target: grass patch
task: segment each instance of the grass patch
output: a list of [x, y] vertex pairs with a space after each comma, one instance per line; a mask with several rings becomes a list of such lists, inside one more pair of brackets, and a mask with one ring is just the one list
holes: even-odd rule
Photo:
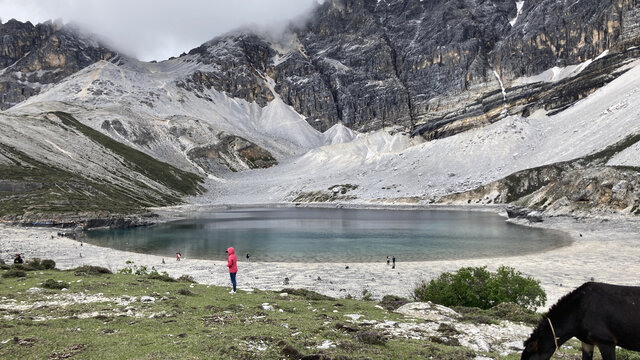
[[531, 310], [524, 308], [513, 303], [502, 303], [487, 310], [470, 307], [453, 307], [454, 310], [463, 316], [462, 321], [474, 323], [496, 324], [503, 320], [507, 320], [518, 323], [521, 322], [533, 326], [537, 325], [541, 315]]
[[[287, 289], [288, 297], [272, 291], [239, 292], [234, 295], [228, 294], [228, 288], [181, 282], [169, 282], [143, 274], [109, 274], [97, 267], [86, 266], [66, 271], [46, 270], [31, 271], [26, 278], [5, 278], [0, 289], [0, 339], [13, 339], [0, 346], [0, 358], [17, 358], [152, 359], [279, 359], [288, 358], [375, 359], [414, 359], [418, 358], [459, 359], [461, 354], [476, 354], [471, 351], [445, 345], [402, 338], [391, 338], [371, 327], [352, 323], [346, 314], [361, 314], [364, 319], [379, 322], [404, 320], [404, 316], [380, 309], [375, 302], [333, 298], [310, 291]], [[59, 284], [71, 284], [61, 293]], [[71, 298], [78, 300], [69, 304]]]

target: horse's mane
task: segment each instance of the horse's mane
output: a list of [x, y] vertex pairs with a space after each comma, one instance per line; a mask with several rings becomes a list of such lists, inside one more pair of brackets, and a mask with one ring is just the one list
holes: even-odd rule
[[570, 313], [569, 310], [575, 306], [576, 298], [581, 295], [581, 294], [585, 288], [590, 286], [591, 282], [587, 282], [559, 299], [548, 311], [548, 312], [541, 317], [536, 327], [529, 338], [524, 343], [525, 348], [531, 343], [539, 338], [541, 330], [548, 322], [547, 318], [556, 316], [553, 315]]

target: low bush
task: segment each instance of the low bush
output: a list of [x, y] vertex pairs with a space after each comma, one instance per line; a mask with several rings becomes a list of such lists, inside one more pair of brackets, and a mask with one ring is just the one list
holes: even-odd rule
[[75, 276], [97, 276], [105, 274], [112, 274], [112, 272], [108, 269], [103, 267], [87, 265], [83, 265], [83, 266], [72, 269], [69, 271], [73, 271]]
[[51, 270], [55, 269], [56, 264], [54, 260], [49, 259], [45, 259], [41, 261], [41, 265], [44, 271], [45, 270]]
[[385, 295], [378, 304], [384, 308], [388, 310], [393, 311], [410, 302], [408, 299], [393, 295]]
[[60, 290], [64, 288], [68, 288], [68, 284], [64, 282], [60, 282], [53, 279], [47, 279], [47, 280], [43, 282], [42, 286], [43, 288]]
[[50, 270], [55, 269], [55, 261], [50, 259], [46, 259], [42, 260], [39, 258], [33, 258], [22, 264], [15, 264], [11, 265], [11, 268], [17, 269], [25, 271], [46, 270]]
[[11, 278], [26, 277], [26, 271], [16, 268], [11, 268], [3, 273], [2, 276], [4, 278]]
[[177, 280], [169, 276], [167, 272], [159, 273], [158, 271], [154, 270], [146, 276], [148, 277], [146, 278], [153, 279], [154, 279], [166, 282], [176, 282]]
[[190, 275], [185, 274], [181, 276], [180, 276], [177, 280], [181, 282], [196, 283], [196, 282], [192, 276]]
[[446, 306], [458, 306], [475, 307], [483, 309], [488, 309], [505, 302], [510, 302], [522, 307], [533, 309], [546, 304], [546, 294], [540, 286], [539, 281], [529, 277], [525, 277], [520, 273], [509, 267], [502, 266], [494, 273], [488, 271], [486, 267], [464, 267], [453, 273], [446, 272], [428, 283], [423, 281], [414, 288], [414, 298], [419, 301], [429, 301]]
[[194, 296], [195, 294], [190, 290], [186, 288], [183, 288], [178, 290], [178, 294], [186, 296]]

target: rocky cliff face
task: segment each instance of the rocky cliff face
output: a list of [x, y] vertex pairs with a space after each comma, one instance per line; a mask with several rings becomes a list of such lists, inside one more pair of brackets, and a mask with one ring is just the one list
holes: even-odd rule
[[[639, 42], [640, 16], [636, 0], [576, 1], [523, 1], [520, 6], [513, 1], [449, 0], [423, 1], [331, 0], [317, 7], [305, 25], [292, 28], [284, 38], [275, 41], [245, 34], [238, 34], [217, 39], [190, 52], [201, 56], [198, 61], [216, 66], [213, 71], [196, 74], [185, 82], [214, 88], [263, 105], [277, 93], [319, 130], [323, 131], [339, 121], [354, 129], [366, 131], [390, 125], [399, 125], [430, 138], [448, 135], [497, 120], [507, 114], [517, 113], [523, 109], [517, 106], [523, 98], [533, 97], [542, 86], [548, 92], [549, 85], [513, 90], [519, 78], [539, 74], [548, 69], [578, 64], [595, 58], [607, 50], [612, 54], [625, 51]], [[586, 78], [583, 86], [587, 94], [605, 83]], [[573, 93], [569, 98], [559, 101], [564, 106], [577, 98]], [[509, 100], [502, 90], [518, 94]]]
[[[212, 89], [264, 106], [278, 95], [318, 130], [323, 131], [339, 122], [363, 132], [391, 125], [398, 125], [429, 138], [446, 136], [497, 120], [508, 114], [526, 114], [522, 99], [539, 98], [539, 91], [567, 93], [554, 82], [522, 87], [521, 77], [533, 76], [555, 67], [566, 67], [592, 60], [601, 55], [615, 56], [640, 43], [640, 13], [637, 0], [552, 0], [515, 2], [511, 0], [488, 1], [480, 0], [328, 0], [315, 8], [305, 24], [293, 26], [281, 38], [271, 39], [245, 32], [239, 32], [216, 38], [191, 51], [187, 56], [194, 64], [194, 71], [176, 82], [179, 86], [206, 98], [202, 89]], [[10, 21], [0, 27], [2, 38], [0, 63], [5, 69], [0, 78], [1, 107], [6, 108], [38, 92], [43, 85], [53, 83], [97, 60], [111, 58], [116, 54], [66, 28], [50, 23], [35, 26]], [[606, 83], [586, 77], [579, 86], [583, 92], [557, 100], [558, 107], [543, 105], [549, 110], [563, 107]], [[607, 71], [612, 72], [630, 57], [614, 57]]]
[[102, 46], [94, 40], [81, 35], [79, 31], [64, 26], [58, 23], [47, 22], [34, 26], [30, 22], [22, 23], [12, 19], [4, 24], [0, 24], [0, 91], [0, 109], [4, 110], [40, 92], [43, 87], [56, 83], [83, 68], [99, 60], [110, 59], [114, 61], [117, 57], [117, 53]]

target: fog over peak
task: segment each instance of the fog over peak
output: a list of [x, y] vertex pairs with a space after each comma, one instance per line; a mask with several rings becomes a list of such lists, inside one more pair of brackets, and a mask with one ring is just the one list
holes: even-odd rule
[[0, 0], [0, 11], [3, 23], [12, 18], [22, 21], [31, 21], [34, 25], [51, 19], [61, 19], [66, 23], [71, 22], [84, 29], [97, 35], [108, 44], [116, 49], [141, 60], [163, 60], [190, 50], [219, 35], [240, 28], [248, 27], [256, 32], [265, 32], [271, 37], [276, 37], [283, 32], [289, 21], [304, 18], [318, 1], [314, 0], [240, 0], [236, 1], [220, 0], [183, 0], [179, 4], [169, 1], [147, 0], [128, 1], [124, 0], [50, 0], [46, 1], [30, 0], [22, 0], [18, 2], [10, 0]]

